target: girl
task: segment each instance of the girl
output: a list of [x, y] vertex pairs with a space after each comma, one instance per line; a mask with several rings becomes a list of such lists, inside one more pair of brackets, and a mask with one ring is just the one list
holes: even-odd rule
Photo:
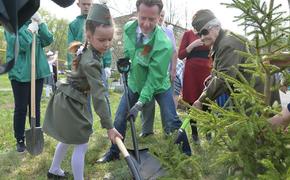
[[107, 129], [109, 138], [114, 144], [116, 136], [123, 138], [121, 134], [113, 127], [108, 102], [105, 95], [106, 91], [102, 81], [102, 54], [109, 48], [113, 35], [114, 29], [113, 29], [111, 16], [109, 10], [106, 5], [97, 4], [93, 4], [88, 15], [85, 27], [87, 41], [84, 46], [80, 47], [77, 52], [77, 56], [73, 63], [72, 71], [67, 78], [67, 82], [60, 85], [49, 102], [43, 127], [44, 132], [59, 141], [55, 151], [54, 157], [50, 168], [47, 175], [48, 178], [67, 178], [68, 174], [61, 169], [60, 165], [66, 153], [67, 149], [70, 144], [74, 144], [74, 150], [72, 156], [71, 163], [74, 179], [79, 180], [83, 180], [84, 168], [84, 159], [88, 145], [89, 137], [92, 132], [92, 119], [88, 110], [87, 103], [87, 97], [91, 93], [94, 108], [101, 120], [102, 127]]

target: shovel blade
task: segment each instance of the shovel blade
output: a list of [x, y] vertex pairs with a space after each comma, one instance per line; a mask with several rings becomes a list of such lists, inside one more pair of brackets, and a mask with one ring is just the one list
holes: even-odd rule
[[29, 129], [25, 131], [26, 141], [26, 148], [28, 152], [32, 155], [40, 155], [38, 154], [42, 153], [44, 145], [44, 141], [43, 132], [41, 127], [36, 127]]
[[[138, 163], [135, 158], [133, 158], [134, 164], [137, 164], [138, 166], [139, 171], [142, 177], [142, 179], [147, 180], [154, 180], [158, 178], [159, 177], [166, 175], [166, 172], [162, 167], [159, 161], [153, 156], [149, 153], [148, 149], [142, 149], [144, 150], [139, 150], [140, 159], [141, 163]], [[134, 150], [128, 150], [131, 156], [135, 157], [135, 153]]]

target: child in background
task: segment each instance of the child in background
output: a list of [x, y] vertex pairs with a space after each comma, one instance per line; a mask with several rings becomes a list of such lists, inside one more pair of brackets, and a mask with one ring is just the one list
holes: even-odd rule
[[176, 75], [174, 81], [174, 101], [176, 109], [177, 109], [178, 105], [178, 101], [181, 95], [181, 93], [183, 85], [183, 78], [184, 66], [184, 62], [182, 60], [178, 59], [177, 58], [176, 71]]
[[85, 154], [87, 150], [89, 138], [92, 133], [92, 119], [89, 112], [87, 100], [90, 93], [92, 97], [92, 101], [96, 112], [100, 118], [102, 127], [107, 129], [109, 139], [114, 143], [116, 137], [124, 138], [113, 126], [108, 101], [106, 97], [106, 89], [103, 84], [102, 77], [102, 55], [110, 47], [114, 32], [110, 12], [106, 5], [100, 4], [93, 4], [89, 12], [86, 22], [85, 28], [87, 41], [84, 46], [80, 47], [77, 52], [77, 57], [73, 60], [71, 73], [68, 73], [67, 82], [60, 85], [50, 100], [47, 109], [43, 127], [45, 133], [59, 141], [55, 151], [54, 157], [50, 168], [46, 177], [56, 179], [67, 178], [68, 173], [63, 171], [60, 167], [61, 163], [65, 156], [69, 145], [74, 145], [74, 150], [72, 156], [71, 163], [74, 179], [79, 180], [84, 180], [84, 164]]
[[49, 96], [53, 93], [53, 89], [55, 86], [54, 75], [53, 68], [53, 64], [54, 64], [56, 60], [53, 52], [52, 51], [48, 51], [46, 54], [48, 63], [49, 65], [49, 70], [50, 68], [51, 75], [47, 77], [44, 79], [44, 83], [46, 86], [46, 97], [51, 97]]

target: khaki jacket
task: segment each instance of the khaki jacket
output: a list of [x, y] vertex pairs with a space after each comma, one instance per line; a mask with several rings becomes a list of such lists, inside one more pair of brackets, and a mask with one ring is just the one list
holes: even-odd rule
[[[240, 51], [245, 52], [247, 51], [246, 46], [242, 41], [233, 35], [230, 31], [221, 30], [211, 50], [211, 55], [213, 59], [213, 69], [218, 72], [222, 72], [228, 75], [237, 79], [237, 74], [233, 67], [239, 70], [248, 81], [251, 81], [252, 75], [245, 72], [242, 68], [237, 65], [246, 63], [247, 58], [240, 55], [236, 50]], [[224, 80], [218, 77], [214, 71], [211, 73], [212, 79], [210, 80], [208, 85], [204, 90], [200, 98], [199, 99], [201, 102], [205, 102], [205, 99], [208, 98], [214, 100], [219, 96], [228, 91], [227, 87]], [[263, 93], [264, 88], [264, 84], [260, 78], [256, 78], [256, 82], [253, 88], [258, 92]], [[271, 102], [277, 101], [280, 102], [279, 93], [278, 91], [272, 91], [272, 98]]]

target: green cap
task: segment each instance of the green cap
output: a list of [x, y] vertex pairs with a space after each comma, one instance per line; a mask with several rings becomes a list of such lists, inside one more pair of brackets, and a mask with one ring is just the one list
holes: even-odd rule
[[102, 24], [108, 25], [112, 25], [112, 20], [110, 12], [108, 7], [104, 4], [92, 4], [92, 5], [88, 13], [87, 20], [91, 20]]
[[214, 19], [216, 19], [216, 18], [212, 11], [211, 11], [207, 9], [204, 9], [197, 11], [193, 17], [192, 20], [192, 25], [194, 29], [198, 32], [200, 32], [204, 27], [207, 23]]

